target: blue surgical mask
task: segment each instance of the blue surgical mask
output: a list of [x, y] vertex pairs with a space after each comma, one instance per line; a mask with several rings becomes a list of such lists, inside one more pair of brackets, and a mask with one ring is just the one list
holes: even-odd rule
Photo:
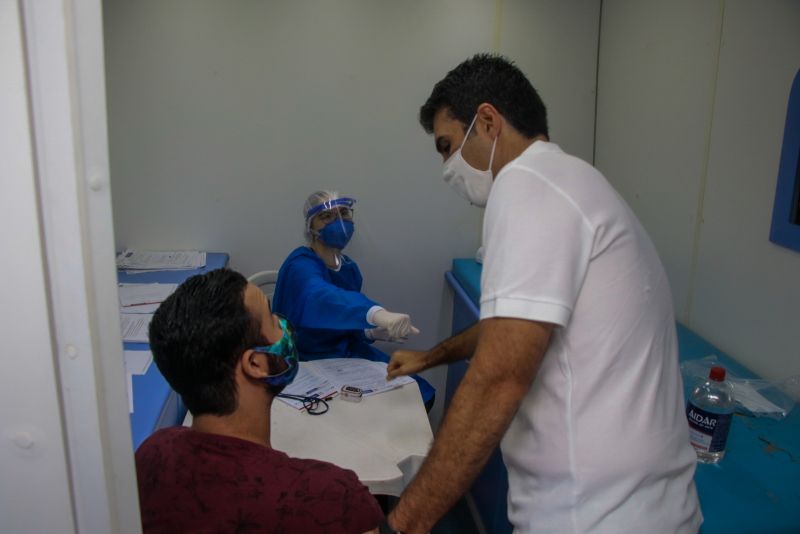
[[298, 355], [291, 326], [285, 318], [279, 316], [279, 323], [283, 332], [281, 339], [271, 345], [253, 347], [253, 351], [270, 354], [282, 359], [286, 364], [287, 368], [277, 374], [271, 375], [262, 379], [267, 385], [281, 389], [291, 383], [297, 374], [299, 368]]
[[354, 222], [341, 219], [337, 219], [329, 223], [318, 232], [319, 237], [323, 243], [333, 248], [341, 250], [345, 248], [354, 233]]

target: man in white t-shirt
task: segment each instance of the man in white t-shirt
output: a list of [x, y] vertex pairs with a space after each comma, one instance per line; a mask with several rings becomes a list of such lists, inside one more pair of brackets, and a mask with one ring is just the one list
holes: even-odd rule
[[416, 373], [432, 366], [471, 357], [469, 368], [453, 398], [427, 460], [388, 518], [391, 528], [404, 533], [427, 532], [469, 486], [499, 442], [509, 474], [508, 515], [517, 532], [610, 532], [696, 532], [702, 520], [694, 484], [695, 454], [689, 444], [677, 355], [675, 324], [668, 281], [653, 244], [630, 208], [596, 169], [549, 142], [545, 107], [534, 88], [517, 67], [502, 57], [483, 54], [463, 62], [438, 83], [420, 113], [420, 122], [435, 138], [436, 148], [445, 161], [444, 180], [474, 205], [486, 207], [483, 232], [484, 254], [479, 323], [425, 352], [401, 350], [392, 354], [389, 376]]

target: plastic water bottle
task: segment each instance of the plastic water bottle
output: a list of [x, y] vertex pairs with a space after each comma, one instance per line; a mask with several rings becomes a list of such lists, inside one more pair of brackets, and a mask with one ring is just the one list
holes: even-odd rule
[[727, 371], [722, 367], [716, 366], [711, 368], [708, 380], [694, 389], [687, 403], [687, 418], [689, 423], [690, 441], [696, 452], [699, 461], [703, 463], [717, 463], [722, 459], [725, 453], [726, 444], [735, 406], [732, 387], [730, 383], [725, 380]]

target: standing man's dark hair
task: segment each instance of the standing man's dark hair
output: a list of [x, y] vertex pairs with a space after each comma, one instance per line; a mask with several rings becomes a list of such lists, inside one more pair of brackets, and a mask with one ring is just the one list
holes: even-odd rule
[[435, 85], [431, 94], [425, 104], [420, 108], [419, 119], [420, 123], [427, 133], [433, 133], [434, 117], [438, 111], [444, 108], [448, 109], [452, 117], [463, 123], [465, 128], [470, 124], [480, 103], [488, 103], [493, 105], [517, 131], [527, 138], [533, 138], [540, 134], [549, 138], [546, 109], [538, 93], [518, 67], [511, 61], [501, 56], [492, 54], [477, 54], [457, 66]]
[[157, 366], [172, 388], [180, 394], [187, 407], [195, 417], [205, 414], [226, 415], [234, 412], [238, 403], [234, 371], [237, 362], [245, 348], [263, 343], [259, 320], [253, 317], [245, 306], [244, 297], [247, 280], [239, 273], [225, 268], [190, 277], [167, 299], [158, 308], [149, 327], [150, 346]]

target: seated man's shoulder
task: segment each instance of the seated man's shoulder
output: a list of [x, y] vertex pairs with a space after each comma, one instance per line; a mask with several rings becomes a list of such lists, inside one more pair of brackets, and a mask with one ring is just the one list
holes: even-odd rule
[[144, 443], [136, 455], [140, 499], [145, 528], [149, 522], [163, 526], [190, 528], [196, 524], [224, 524], [237, 519], [230, 515], [244, 511], [252, 524], [270, 525], [268, 532], [320, 531], [331, 532], [364, 532], [377, 526], [382, 519], [382, 513], [375, 500], [352, 472], [326, 462], [293, 458], [282, 452], [240, 439], [177, 428], [159, 431]]
[[383, 521], [383, 514], [376, 500], [358, 479], [354, 472], [323, 461], [287, 457], [286, 469], [290, 475], [285, 478], [286, 486], [278, 505], [279, 509], [285, 513], [286, 524], [312, 532], [365, 532], [375, 528]]
[[159, 456], [163, 453], [167, 453], [175, 448], [189, 446], [188, 439], [191, 431], [188, 427], [169, 427], [157, 431], [148, 437], [138, 448], [135, 453], [137, 467], [141, 464], [152, 460], [152, 456]]
[[281, 453], [286, 460], [282, 467], [293, 477], [294, 484], [307, 486], [312, 485], [332, 485], [347, 489], [357, 490], [366, 489], [360, 482], [354, 472], [324, 461], [295, 458]]

